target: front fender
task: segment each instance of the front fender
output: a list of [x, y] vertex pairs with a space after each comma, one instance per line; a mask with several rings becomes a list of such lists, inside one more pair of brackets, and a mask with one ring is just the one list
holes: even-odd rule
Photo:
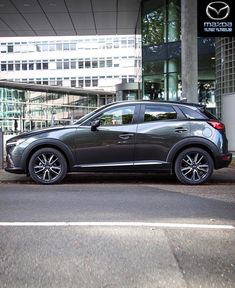
[[21, 160], [21, 166], [25, 172], [26, 171], [27, 171], [28, 168], [27, 168], [29, 160], [32, 154], [39, 149], [45, 147], [52, 147], [62, 152], [67, 160], [68, 161], [69, 169], [75, 165], [74, 159], [75, 159], [71, 150], [68, 146], [59, 140], [57, 139], [48, 139], [48, 137], [45, 145], [45, 139], [40, 139], [35, 141], [28, 145], [26, 149], [23, 152]]

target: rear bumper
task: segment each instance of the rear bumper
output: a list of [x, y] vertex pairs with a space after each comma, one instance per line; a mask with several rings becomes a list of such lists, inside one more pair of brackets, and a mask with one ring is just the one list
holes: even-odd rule
[[219, 169], [223, 168], [228, 167], [232, 160], [232, 153], [228, 153], [226, 154], [222, 154], [216, 157], [215, 162], [215, 169]]

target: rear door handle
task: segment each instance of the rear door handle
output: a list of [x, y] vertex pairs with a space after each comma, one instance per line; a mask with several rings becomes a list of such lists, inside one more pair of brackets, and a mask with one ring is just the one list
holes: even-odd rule
[[188, 131], [189, 130], [183, 127], [177, 127], [176, 129], [175, 127], [175, 132], [178, 133], [180, 133]]

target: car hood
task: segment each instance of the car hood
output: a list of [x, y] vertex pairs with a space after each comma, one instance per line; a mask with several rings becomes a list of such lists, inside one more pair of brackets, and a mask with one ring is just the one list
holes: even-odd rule
[[9, 141], [11, 141], [19, 139], [32, 137], [36, 135], [38, 135], [44, 133], [52, 132], [64, 129], [74, 128], [73, 124], [68, 126], [61, 126], [46, 128], [23, 133], [19, 135], [13, 137], [8, 140]]

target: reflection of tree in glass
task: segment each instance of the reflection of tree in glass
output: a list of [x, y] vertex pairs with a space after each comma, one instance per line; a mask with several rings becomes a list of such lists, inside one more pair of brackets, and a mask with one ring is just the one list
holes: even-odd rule
[[164, 42], [164, 14], [162, 9], [156, 9], [156, 10], [144, 16], [142, 25], [143, 29], [143, 34], [142, 32], [143, 38], [143, 44], [146, 45], [152, 44], [156, 44]]
[[131, 114], [126, 114], [122, 116], [122, 124], [131, 124], [132, 120], [132, 116], [134, 115]]
[[151, 112], [153, 113], [149, 112], [151, 113], [145, 113], [144, 120], [144, 122], [148, 122], [153, 121], [163, 120], [176, 119], [176, 113], [174, 112]]

